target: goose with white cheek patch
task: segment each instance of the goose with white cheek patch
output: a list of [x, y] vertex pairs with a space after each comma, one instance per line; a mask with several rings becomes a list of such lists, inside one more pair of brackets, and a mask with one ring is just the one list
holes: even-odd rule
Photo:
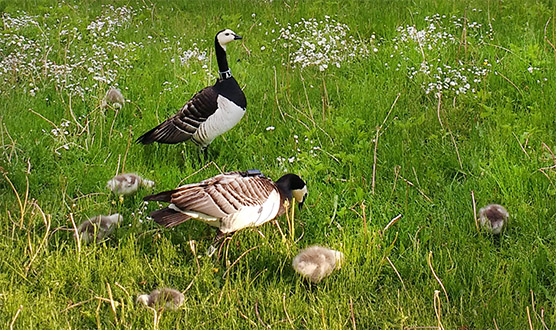
[[501, 233], [504, 228], [506, 227], [509, 216], [509, 214], [506, 209], [502, 206], [498, 204], [489, 204], [479, 210], [479, 219], [482, 227], [486, 229], [489, 232], [496, 235]]
[[334, 269], [339, 269], [343, 262], [344, 256], [342, 252], [318, 246], [311, 246], [301, 251], [293, 260], [292, 265], [295, 270], [304, 277], [314, 283], [318, 283], [324, 278], [330, 275]]
[[215, 40], [215, 47], [220, 76], [214, 85], [203, 89], [197, 93], [183, 106], [179, 112], [137, 139], [137, 143], [148, 144], [155, 142], [169, 144], [176, 144], [190, 139], [204, 151], [214, 139], [234, 127], [244, 115], [247, 104], [245, 96], [240, 86], [232, 75], [228, 65], [226, 54], [226, 45], [231, 42], [242, 38], [231, 30], [226, 29], [217, 33]]
[[173, 227], [193, 218], [218, 228], [217, 240], [228, 234], [247, 227], [259, 226], [285, 213], [285, 204], [297, 201], [300, 209], [307, 195], [307, 187], [304, 181], [298, 176], [294, 174], [286, 174], [275, 182], [266, 177], [259, 170], [251, 170], [243, 172], [230, 172], [218, 175], [197, 183], [183, 185], [176, 189], [145, 197], [144, 201], [159, 201], [171, 203], [168, 207], [152, 212], [150, 215], [157, 223], [167, 227]]

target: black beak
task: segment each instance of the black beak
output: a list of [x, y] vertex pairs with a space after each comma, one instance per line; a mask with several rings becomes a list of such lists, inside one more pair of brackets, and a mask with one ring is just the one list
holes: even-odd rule
[[242, 37], [238, 35], [234, 35], [234, 40], [238, 40], [242, 39]]
[[298, 203], [298, 208], [300, 211], [303, 207], [304, 201], [305, 203], [306, 196], [304, 196], [302, 201]]

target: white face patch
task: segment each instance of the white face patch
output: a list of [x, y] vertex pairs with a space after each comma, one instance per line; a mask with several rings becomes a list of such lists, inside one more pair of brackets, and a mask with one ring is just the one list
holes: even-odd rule
[[293, 196], [298, 203], [300, 203], [304, 201], [305, 197], [307, 194], [307, 187], [305, 186], [301, 189], [293, 190], [292, 192]]
[[228, 29], [226, 29], [218, 34], [217, 36], [217, 40], [224, 50], [226, 50], [226, 44], [227, 44], [232, 41], [235, 40], [236, 35], [232, 30]]

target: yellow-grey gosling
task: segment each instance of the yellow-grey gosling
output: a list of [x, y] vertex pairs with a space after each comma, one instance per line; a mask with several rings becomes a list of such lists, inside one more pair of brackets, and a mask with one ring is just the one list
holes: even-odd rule
[[116, 213], [108, 216], [101, 215], [88, 219], [81, 223], [77, 229], [81, 241], [87, 244], [96, 240], [97, 243], [101, 241], [112, 233], [116, 225], [122, 222], [123, 218], [120, 214]]
[[491, 233], [496, 234], [500, 234], [505, 227], [506, 227], [509, 216], [509, 214], [506, 209], [502, 206], [498, 204], [489, 204], [479, 210], [479, 218], [481, 226]]
[[115, 108], [120, 108], [124, 105], [125, 101], [125, 99], [121, 92], [118, 88], [112, 87], [107, 91], [107, 92], [103, 100], [102, 101], [102, 107], [105, 108], [109, 105], [114, 107]]
[[314, 283], [318, 283], [324, 278], [330, 275], [334, 269], [339, 269], [343, 261], [344, 257], [343, 253], [338, 251], [319, 246], [311, 246], [301, 251], [294, 259], [292, 265], [295, 270], [304, 277]]
[[113, 192], [120, 195], [130, 195], [136, 193], [140, 186], [148, 188], [152, 188], [155, 184], [154, 182], [143, 178], [136, 174], [132, 173], [124, 173], [116, 176], [107, 182], [107, 188]]
[[150, 294], [143, 294], [138, 296], [137, 301], [138, 303], [142, 303], [146, 306], [153, 307], [163, 307], [168, 308], [174, 310], [180, 307], [183, 303], [185, 299], [183, 293], [174, 289], [168, 288], [154, 289]]

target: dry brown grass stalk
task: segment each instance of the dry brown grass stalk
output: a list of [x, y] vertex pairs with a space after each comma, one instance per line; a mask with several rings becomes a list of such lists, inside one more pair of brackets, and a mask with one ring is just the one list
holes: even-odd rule
[[271, 327], [264, 322], [261, 317], [259, 312], [258, 305], [258, 301], [256, 298], [255, 303], [255, 313], [259, 322], [261, 323], [263, 327], [270, 329]]
[[228, 273], [239, 261], [242, 258], [250, 252], [262, 246], [262, 244], [260, 244], [247, 250], [240, 255], [226, 270], [222, 276], [222, 278], [225, 278]]
[[432, 251], [429, 251], [429, 255], [427, 261], [430, 269], [433, 275], [441, 287], [445, 296], [447, 300], [448, 304], [450, 303], [448, 295], [446, 290], [442, 282], [438, 276], [437, 275], [433, 267], [432, 262]]
[[[516, 134], [512, 132], [512, 134], [518, 143], [521, 149], [526, 155], [530, 160], [530, 157], [525, 148], [521, 143], [519, 140], [519, 138], [515, 135]], [[528, 139], [526, 140], [526, 144], [527, 146]]]
[[390, 259], [389, 257], [386, 257], [386, 261], [387, 260], [394, 271], [402, 284], [402, 286], [405, 292], [407, 293], [407, 288], [406, 290], [405, 284], [402, 277], [401, 276], [391, 260]]
[[385, 117], [382, 123], [377, 127], [376, 131], [376, 135], [374, 140], [375, 144], [374, 146], [373, 161], [372, 177], [371, 188], [371, 193], [374, 194], [375, 192], [376, 170], [377, 160], [377, 156], [378, 142], [379, 138], [382, 133], [380, 132], [383, 127], [401, 95], [401, 93], [398, 93], [388, 112]]
[[526, 310], [528, 321], [529, 326], [530, 330], [533, 330], [534, 329], [532, 323], [531, 317], [530, 315], [529, 306], [526, 306]]
[[75, 235], [77, 243], [78, 261], [80, 260], [81, 248], [81, 239], [75, 222], [72, 213], [69, 213], [69, 217], [71, 221], [74, 231], [75, 231]]
[[283, 294], [283, 300], [282, 298], [284, 312], [289, 323], [292, 329], [295, 329], [294, 323], [292, 321], [287, 311], [286, 304], [286, 293]]
[[440, 330], [444, 330], [444, 328], [441, 321], [441, 300], [439, 296], [440, 291], [439, 290], [435, 290], [434, 293], [434, 299], [433, 297], [434, 302], [434, 306], [435, 312], [437, 319], [438, 324], [437, 328]]
[[402, 218], [402, 215], [400, 214], [395, 217], [384, 227], [383, 232], [384, 232], [397, 222], [398, 220]]
[[46, 215], [43, 211], [41, 207], [35, 202], [33, 202], [33, 204], [38, 211], [39, 211], [44, 223], [46, 228], [44, 237], [33, 255], [30, 260], [26, 267], [25, 271], [26, 275], [29, 271], [33, 263], [41, 250], [42, 249], [43, 249], [47, 242], [50, 234], [51, 220], [51, 215]]
[[353, 329], [355, 330], [357, 329], [356, 322], [354, 314], [354, 310], [352, 297], [350, 295], [350, 311], [352, 323]]
[[13, 330], [13, 327], [19, 315], [23, 309], [23, 305], [20, 305], [20, 306], [16, 312], [10, 323], [10, 327], [9, 325], [10, 330]]
[[474, 221], [476, 228], [477, 232], [481, 231], [479, 225], [476, 211], [476, 203], [475, 199], [474, 192], [475, 191], [471, 190], [472, 203], [473, 211], [473, 215]]

